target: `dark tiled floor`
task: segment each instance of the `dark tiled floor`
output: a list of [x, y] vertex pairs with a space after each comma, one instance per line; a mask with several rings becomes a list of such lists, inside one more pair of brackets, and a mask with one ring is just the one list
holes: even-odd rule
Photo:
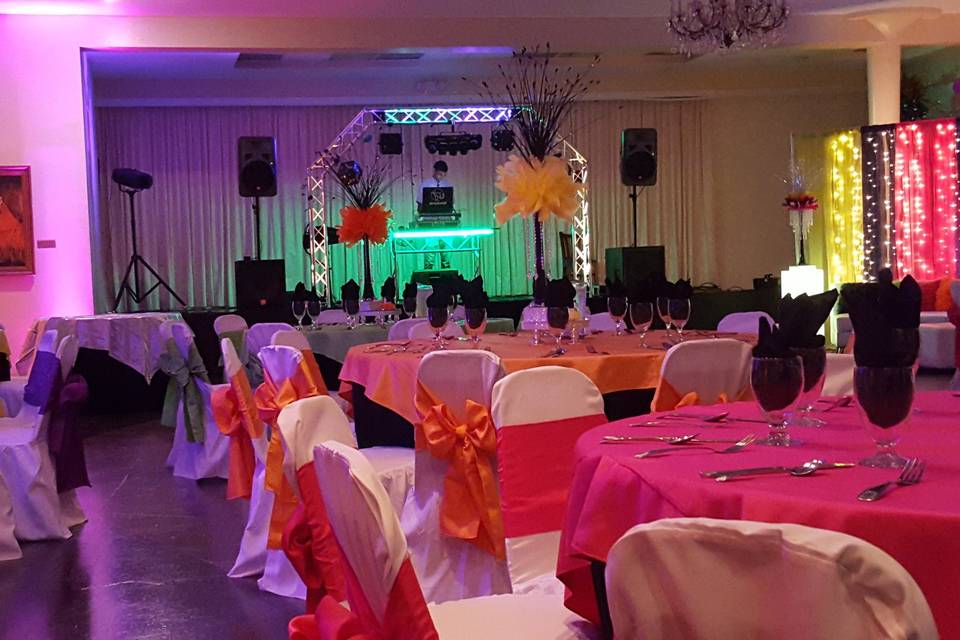
[[235, 557], [246, 516], [246, 501], [225, 501], [225, 481], [195, 482], [174, 478], [164, 464], [173, 435], [153, 418], [129, 417], [99, 419], [86, 443], [92, 489], [80, 489], [80, 499], [89, 519], [68, 541], [24, 543], [22, 560], [0, 564], [0, 640], [157, 639], [283, 639], [289, 618], [302, 612], [303, 603], [258, 591], [255, 579], [232, 579], [225, 576]]

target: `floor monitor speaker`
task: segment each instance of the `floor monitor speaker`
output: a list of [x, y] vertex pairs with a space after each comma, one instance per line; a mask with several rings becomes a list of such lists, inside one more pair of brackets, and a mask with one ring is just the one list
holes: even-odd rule
[[644, 246], [640, 247], [629, 247], [607, 248], [605, 252], [606, 276], [611, 282], [618, 279], [631, 291], [652, 274], [665, 274], [665, 248], [661, 246]]
[[270, 306], [282, 303], [285, 297], [286, 288], [284, 260], [254, 260], [246, 259], [235, 262], [236, 306], [241, 309]]

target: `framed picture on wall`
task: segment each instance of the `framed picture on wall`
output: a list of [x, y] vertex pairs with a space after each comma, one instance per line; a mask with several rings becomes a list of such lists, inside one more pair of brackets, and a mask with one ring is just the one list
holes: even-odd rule
[[30, 178], [30, 168], [26, 166], [0, 166], [0, 274], [34, 273], [34, 254]]

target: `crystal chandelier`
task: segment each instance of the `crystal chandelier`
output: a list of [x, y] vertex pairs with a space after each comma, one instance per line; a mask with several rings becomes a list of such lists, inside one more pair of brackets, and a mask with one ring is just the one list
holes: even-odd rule
[[765, 46], [775, 41], [780, 35], [789, 15], [789, 8], [784, 0], [673, 0], [668, 26], [669, 30], [678, 38], [680, 51], [689, 55], [717, 50], [723, 51], [739, 48]]

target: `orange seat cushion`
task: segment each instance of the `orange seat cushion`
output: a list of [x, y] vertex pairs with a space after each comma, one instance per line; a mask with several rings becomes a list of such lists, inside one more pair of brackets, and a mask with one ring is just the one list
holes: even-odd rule
[[[943, 278], [940, 282], [939, 286], [936, 292], [935, 301], [935, 306], [933, 310], [938, 311], [949, 311], [953, 305], [953, 301], [951, 293], [951, 286], [954, 280], [949, 278]], [[923, 310], [923, 304], [921, 301], [921, 307]]]
[[[921, 292], [921, 311], [933, 311], [937, 310], [937, 301], [941, 284], [945, 279], [940, 280], [922, 281], [918, 282]], [[949, 286], [948, 291], [949, 294]]]

